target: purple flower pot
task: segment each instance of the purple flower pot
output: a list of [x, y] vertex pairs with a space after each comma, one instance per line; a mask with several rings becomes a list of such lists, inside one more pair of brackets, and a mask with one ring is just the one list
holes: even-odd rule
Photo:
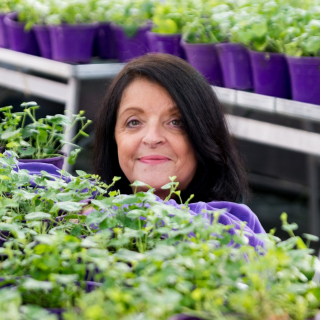
[[25, 31], [25, 23], [18, 22], [18, 12], [13, 12], [6, 15], [4, 19], [4, 22], [6, 26], [9, 40], [9, 45], [12, 50], [33, 55], [39, 55], [38, 45], [36, 40], [35, 35], [33, 30]]
[[141, 56], [145, 54], [149, 51], [147, 38], [146, 34], [151, 28], [150, 24], [140, 27], [139, 28], [136, 33], [133, 37], [128, 37], [125, 32], [122, 26], [119, 26], [112, 23], [111, 27], [114, 33], [116, 40], [118, 56], [120, 62], [125, 62], [137, 57]]
[[91, 24], [80, 24], [74, 25], [64, 24], [56, 26], [49, 26], [50, 35], [52, 50], [52, 56], [54, 60], [70, 63], [89, 63], [92, 57], [93, 45], [94, 38], [97, 30], [98, 25], [96, 22]]
[[0, 14], [0, 47], [3, 48], [9, 48], [9, 43], [7, 30], [6, 26], [4, 22], [4, 19], [6, 14]]
[[224, 85], [220, 63], [218, 57], [216, 44], [211, 43], [197, 44], [187, 43], [182, 40], [181, 44], [185, 51], [188, 62], [204, 76], [211, 85], [222, 86]]
[[51, 164], [55, 166], [60, 169], [62, 169], [64, 161], [65, 156], [60, 156], [58, 157], [49, 158], [43, 159], [18, 159], [19, 162], [26, 163], [42, 163]]
[[97, 56], [101, 59], [117, 59], [118, 57], [117, 50], [116, 41], [113, 30], [111, 28], [110, 23], [106, 22], [104, 23], [99, 23], [96, 35], [94, 41], [94, 51]]
[[181, 58], [184, 58], [184, 54], [183, 49], [180, 44], [181, 40], [181, 34], [161, 34], [149, 31], [148, 30], [147, 35], [148, 43], [150, 51], [151, 52], [161, 53], [165, 53], [177, 56]]
[[52, 57], [51, 43], [49, 29], [47, 26], [41, 25], [34, 25], [33, 28], [39, 48], [41, 56], [48, 59], [51, 59]]
[[293, 100], [307, 103], [316, 104], [320, 105], [320, 57], [291, 57], [287, 56], [291, 81], [292, 95]]
[[255, 93], [287, 99], [291, 97], [290, 81], [289, 74], [288, 65], [284, 55], [279, 53], [266, 53], [262, 52], [250, 51], [251, 62], [253, 75], [254, 89]]
[[222, 70], [224, 82], [224, 86], [227, 88], [242, 90], [248, 90], [253, 89], [252, 73], [250, 57], [249, 53], [246, 47], [240, 44], [236, 43], [222, 43], [215, 45], [217, 46], [218, 54]]

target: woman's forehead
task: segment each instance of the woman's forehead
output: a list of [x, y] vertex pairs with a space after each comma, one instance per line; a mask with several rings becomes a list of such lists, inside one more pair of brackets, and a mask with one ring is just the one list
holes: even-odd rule
[[131, 111], [134, 112], [160, 111], [167, 112], [179, 112], [178, 107], [169, 94], [166, 89], [155, 83], [143, 78], [141, 79], [139, 78], [130, 84], [124, 91], [121, 99], [119, 108], [117, 113], [121, 116], [122, 113]]

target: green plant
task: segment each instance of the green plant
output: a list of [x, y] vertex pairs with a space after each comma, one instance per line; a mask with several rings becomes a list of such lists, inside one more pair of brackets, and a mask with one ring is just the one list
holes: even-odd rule
[[75, 24], [92, 23], [97, 21], [96, 16], [96, 1], [94, 0], [80, 1], [82, 0], [70, 0], [66, 1], [52, 0], [45, 0], [50, 7], [50, 14], [46, 18], [46, 24], [50, 24], [59, 25], [63, 23], [71, 24]]
[[[70, 144], [76, 148], [71, 153], [68, 160], [69, 164], [74, 164], [77, 156], [81, 149], [77, 147], [74, 143], [79, 136], [87, 137], [88, 135], [84, 130], [91, 123], [91, 119], [85, 121], [84, 112], [80, 111], [78, 115], [74, 115], [70, 118], [65, 115], [58, 114], [53, 116], [48, 116], [42, 119], [36, 119], [36, 111], [39, 107], [35, 101], [21, 104], [23, 111], [14, 113], [12, 111], [13, 106], [4, 107], [0, 109], [4, 116], [0, 125], [0, 145], [4, 148], [15, 152], [19, 158], [38, 159], [53, 158], [51, 157], [61, 156], [61, 152], [63, 145]], [[65, 141], [65, 136], [78, 122], [82, 126], [76, 135], [69, 141]], [[27, 124], [27, 119], [31, 120], [31, 123]]]
[[2, 0], [0, 3], [0, 13], [5, 14], [3, 13], [8, 13], [14, 11], [16, 9], [16, 5], [18, 1], [19, 0]]
[[195, 2], [176, 0], [175, 1], [165, 2], [157, 1], [153, 9], [153, 17], [152, 15], [153, 26], [152, 31], [157, 33], [168, 34], [181, 33], [183, 27], [189, 20], [193, 18], [194, 12], [197, 12], [197, 9], [201, 9], [201, 3], [199, 7], [199, 2], [195, 1]]
[[[104, 317], [111, 319], [132, 319], [136, 318], [159, 319], [167, 319], [175, 313], [186, 313], [207, 319], [305, 319], [313, 315], [319, 306], [320, 287], [311, 280], [315, 265], [319, 268], [319, 260], [311, 255], [301, 238], [295, 236], [283, 242], [270, 234], [268, 241], [265, 237], [267, 250], [258, 252], [246, 244], [245, 236], [241, 231], [234, 236], [229, 235], [230, 226], [222, 226], [216, 223], [219, 213], [216, 211], [214, 225], [204, 227], [201, 217], [194, 218], [192, 225], [185, 221], [184, 227], [170, 234], [145, 252], [138, 253], [121, 248], [114, 255], [118, 260], [129, 264], [129, 266], [116, 264], [106, 271], [106, 280], [102, 288], [81, 296], [76, 303], [77, 308], [70, 308], [64, 318], [69, 319], [98, 319]], [[184, 242], [182, 237], [192, 230], [195, 236]], [[294, 229], [296, 225], [288, 225], [284, 218], [284, 226], [288, 231]], [[236, 242], [230, 247], [231, 238]], [[236, 248], [235, 243], [241, 244], [241, 247]], [[306, 238], [313, 238], [307, 234]]]
[[319, 34], [320, 28], [320, 24], [318, 19], [313, 19], [306, 25], [305, 25], [303, 29], [296, 27], [292, 27], [287, 30], [287, 34], [291, 36], [287, 38], [289, 38], [285, 46], [285, 50], [286, 54], [299, 57], [300, 56], [314, 56], [312, 57], [320, 56], [320, 38]]
[[146, 25], [151, 17], [151, 12], [153, 4], [152, 0], [134, 0], [130, 1], [122, 0], [114, 3], [113, 4], [108, 14], [110, 18], [110, 22], [112, 22], [123, 27], [125, 32], [128, 37], [133, 37], [136, 33], [139, 27]]
[[242, 43], [253, 50], [267, 52], [286, 53], [288, 49], [287, 44], [300, 34], [314, 14], [310, 8], [309, 9], [305, 2], [304, 7], [308, 9], [293, 6], [286, 1], [272, 1], [268, 2], [259, 2], [255, 5], [247, 6], [237, 9], [233, 21], [233, 25], [230, 31], [230, 41]]
[[[65, 308], [64, 319], [97, 320], [102, 318], [115, 319], [136, 319], [165, 320], [177, 313], [185, 313], [207, 319], [285, 319], [304, 320], [313, 316], [320, 306], [320, 284], [312, 280], [315, 271], [320, 272], [320, 262], [309, 247], [311, 241], [318, 241], [317, 237], [305, 233], [306, 243], [294, 233], [298, 225], [288, 223], [286, 214], [281, 215], [284, 230], [288, 232], [290, 239], [283, 241], [274, 236], [274, 229], [268, 234], [260, 234], [265, 246], [255, 248], [249, 245], [243, 222], [239, 229], [218, 223], [222, 210], [206, 212], [212, 219], [212, 224], [200, 214], [196, 216], [189, 211], [188, 201], [178, 206], [170, 206], [169, 198], [174, 195], [179, 199], [180, 195], [174, 176], [163, 188], [169, 190], [168, 198], [162, 202], [153, 193], [154, 189], [123, 196], [117, 191], [107, 191], [118, 179], [108, 186], [101, 182], [99, 178], [78, 170], [78, 178], [61, 171], [59, 177], [44, 172], [31, 176], [27, 170], [13, 169], [18, 164], [13, 153], [0, 156], [0, 178], [2, 182], [0, 193], [0, 232], [6, 241], [0, 251], [0, 314], [9, 314], [12, 319], [24, 319], [29, 315], [34, 319], [51, 319], [45, 308], [52, 307]], [[93, 210], [88, 216], [77, 215], [83, 206], [79, 201], [90, 197]], [[98, 281], [102, 284], [90, 293], [84, 285], [87, 279]], [[132, 184], [136, 191], [140, 187], [148, 187], [144, 183], [137, 181]], [[59, 223], [54, 219], [62, 214], [61, 209], [66, 213], [65, 220]], [[16, 287], [15, 291], [1, 287], [10, 284]]]
[[18, 11], [18, 21], [26, 23], [25, 29], [29, 31], [34, 24], [41, 25], [45, 24], [46, 18], [49, 16], [51, 8], [48, 1], [46, 0], [39, 0], [35, 1], [29, 0], [26, 0], [22, 1], [18, 1], [17, 5], [16, 6], [16, 11]]

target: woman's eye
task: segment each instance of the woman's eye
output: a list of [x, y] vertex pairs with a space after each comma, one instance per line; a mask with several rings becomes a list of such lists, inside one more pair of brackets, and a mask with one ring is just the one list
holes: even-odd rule
[[182, 121], [178, 119], [175, 119], [171, 121], [171, 124], [175, 126], [180, 127], [182, 126]]
[[127, 122], [127, 126], [130, 127], [134, 127], [139, 125], [140, 123], [140, 121], [138, 120], [131, 120]]

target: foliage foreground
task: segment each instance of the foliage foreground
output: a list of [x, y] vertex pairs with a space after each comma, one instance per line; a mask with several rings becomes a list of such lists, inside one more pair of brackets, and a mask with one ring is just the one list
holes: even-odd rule
[[[78, 170], [78, 177], [74, 177], [62, 170], [60, 178], [46, 172], [31, 176], [29, 172], [20, 168], [13, 157], [0, 154], [0, 246], [0, 319], [57, 319], [76, 320], [115, 319], [167, 319], [177, 314], [184, 313], [206, 319], [308, 319], [316, 314], [320, 304], [320, 285], [312, 279], [315, 271], [319, 269], [319, 262], [308, 247], [314, 236], [306, 235], [307, 243], [293, 234], [296, 224], [287, 224], [286, 215], [282, 215], [283, 227], [292, 237], [282, 242], [271, 233], [260, 237], [265, 241], [265, 247], [256, 249], [250, 246], [244, 232], [241, 228], [233, 234], [229, 233], [232, 228], [218, 223], [220, 212], [207, 212], [214, 217], [212, 225], [200, 215], [196, 216], [189, 211], [186, 203], [178, 208], [159, 200], [151, 189], [147, 192], [137, 192], [132, 195], [120, 195], [118, 191], [110, 191], [117, 179], [108, 187], [97, 177]], [[87, 198], [91, 198], [92, 212], [87, 215], [83, 214]], [[178, 196], [177, 184], [172, 177], [172, 182], [165, 186]], [[139, 187], [143, 183], [135, 182], [132, 186]]]

